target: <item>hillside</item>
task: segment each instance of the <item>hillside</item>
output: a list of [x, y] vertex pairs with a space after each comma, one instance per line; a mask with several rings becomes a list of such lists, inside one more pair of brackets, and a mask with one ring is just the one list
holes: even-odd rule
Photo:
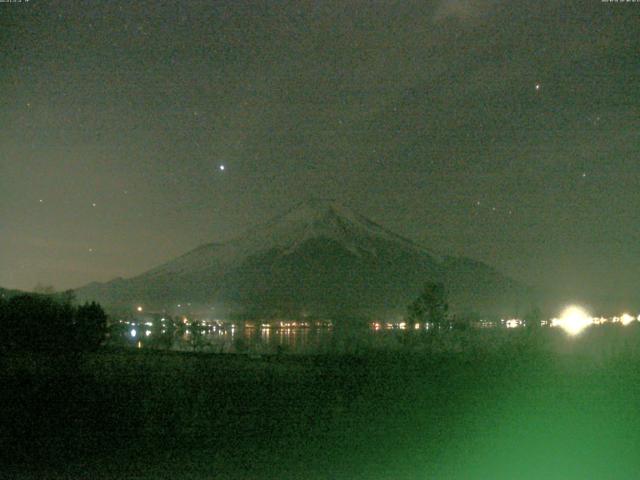
[[483, 264], [469, 259], [439, 256], [427, 249], [390, 231], [341, 205], [331, 201], [316, 200], [302, 203], [289, 211], [229, 242], [206, 244], [133, 278], [90, 284], [76, 291], [80, 299], [97, 300], [107, 305], [132, 305], [140, 303], [157, 308], [175, 308], [179, 304], [191, 304], [215, 309], [218, 313], [258, 316], [372, 316], [401, 313], [427, 280], [444, 281], [449, 288], [453, 307], [463, 310], [476, 310], [489, 314], [509, 313], [526, 302], [526, 288]]

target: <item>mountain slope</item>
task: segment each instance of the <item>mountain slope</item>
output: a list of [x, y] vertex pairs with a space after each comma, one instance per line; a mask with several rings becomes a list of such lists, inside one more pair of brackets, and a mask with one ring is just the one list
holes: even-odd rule
[[218, 312], [237, 313], [252, 316], [295, 316], [306, 314], [334, 317], [344, 315], [369, 316], [393, 312], [403, 312], [407, 303], [415, 297], [424, 283], [429, 280], [445, 281], [450, 287], [453, 304], [488, 312], [511, 302], [511, 297], [521, 295], [524, 290], [517, 284], [484, 265], [467, 259], [443, 258], [334, 202], [327, 200], [315, 200], [300, 204], [289, 211], [229, 242], [207, 244], [131, 279], [119, 279], [103, 284], [94, 283], [77, 290], [78, 296], [84, 299], [95, 299], [109, 305], [124, 305], [138, 303], [166, 308], [185, 303], [214, 306]]

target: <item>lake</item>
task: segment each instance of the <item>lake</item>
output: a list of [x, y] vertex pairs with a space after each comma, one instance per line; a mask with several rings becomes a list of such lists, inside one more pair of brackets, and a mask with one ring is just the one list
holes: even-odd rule
[[172, 333], [155, 330], [150, 326], [142, 324], [131, 324], [112, 333], [109, 343], [114, 346], [128, 346], [132, 348], [161, 348], [178, 351], [195, 351], [215, 353], [245, 353], [262, 355], [277, 354], [308, 354], [349, 353], [364, 348], [379, 348], [399, 346], [405, 332], [398, 329], [386, 329], [378, 330], [365, 326], [344, 326], [276, 327], [249, 327], [238, 325], [218, 325], [201, 329], [195, 331], [191, 328], [176, 330]]

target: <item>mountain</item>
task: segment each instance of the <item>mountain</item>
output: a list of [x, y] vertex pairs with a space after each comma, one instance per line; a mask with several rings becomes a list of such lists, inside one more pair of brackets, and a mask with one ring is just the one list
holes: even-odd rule
[[458, 257], [442, 257], [423, 247], [390, 231], [332, 200], [312, 200], [300, 204], [289, 211], [229, 242], [203, 245], [177, 258], [130, 279], [119, 278], [106, 283], [92, 283], [75, 291], [80, 299], [96, 300], [106, 305], [132, 305], [140, 303], [157, 308], [171, 308], [184, 304], [214, 307], [217, 313], [236, 314], [251, 316], [297, 316], [306, 314], [326, 317], [349, 316], [368, 317], [381, 314], [402, 313], [427, 280], [444, 281], [449, 288], [453, 307], [495, 314], [502, 313], [522, 302], [527, 293], [525, 288], [480, 262]]

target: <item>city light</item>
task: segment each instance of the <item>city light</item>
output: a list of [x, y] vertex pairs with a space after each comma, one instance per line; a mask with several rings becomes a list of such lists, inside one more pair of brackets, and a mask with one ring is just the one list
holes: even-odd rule
[[502, 320], [502, 321], [508, 329], [509, 328], [516, 328], [522, 325], [522, 324], [521, 320], [517, 319], [510, 319], [506, 320]]
[[634, 322], [634, 317], [628, 314], [629, 313], [623, 313], [620, 318], [620, 323], [621, 321], [622, 325], [626, 326], [632, 322], [633, 320]]
[[137, 333], [135, 329], [131, 329], [130, 334], [132, 338], [135, 338], [136, 337]]
[[570, 306], [563, 311], [561, 317], [552, 320], [552, 326], [558, 326], [570, 335], [577, 335], [585, 329], [585, 328], [593, 323], [591, 316], [582, 308], [578, 306]]

